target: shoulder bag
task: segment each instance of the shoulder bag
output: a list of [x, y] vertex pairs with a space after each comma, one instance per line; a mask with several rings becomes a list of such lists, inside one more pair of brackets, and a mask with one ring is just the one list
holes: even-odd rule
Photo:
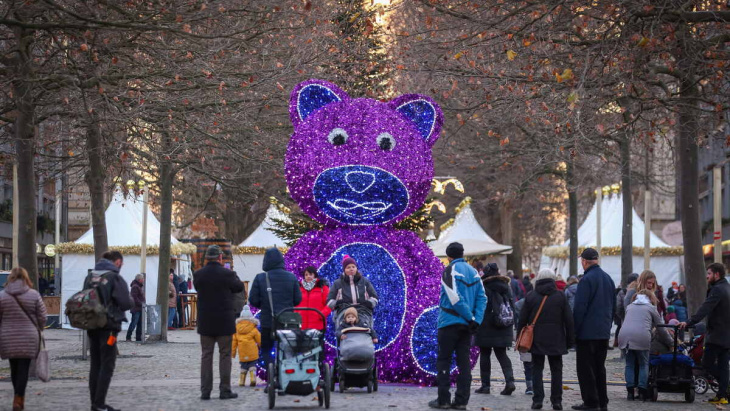
[[38, 353], [36, 357], [36, 376], [43, 382], [47, 382], [50, 380], [49, 363], [48, 352], [46, 349], [44, 337], [41, 328], [26, 310], [15, 295], [7, 294], [13, 297], [18, 305], [38, 331], [39, 341]]
[[537, 312], [531, 323], [522, 328], [516, 342], [516, 347], [518, 351], [522, 353], [529, 352], [532, 346], [533, 342], [534, 325], [537, 321], [540, 315], [546, 300], [549, 296], [544, 296]]

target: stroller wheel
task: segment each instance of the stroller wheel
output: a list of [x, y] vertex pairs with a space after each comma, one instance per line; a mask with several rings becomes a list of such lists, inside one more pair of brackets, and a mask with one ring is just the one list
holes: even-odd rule
[[324, 379], [325, 383], [323, 389], [319, 392], [323, 392], [324, 398], [324, 405], [326, 409], [330, 409], [331, 386], [333, 386], [332, 372], [329, 364], [325, 364], [324, 371]]
[[694, 379], [694, 390], [696, 394], [704, 394], [708, 391], [709, 387], [708, 381], [702, 376], [696, 376], [692, 379]]
[[372, 393], [373, 391], [373, 383], [371, 379], [367, 384], [367, 391], [368, 393]]
[[317, 392], [318, 405], [321, 407], [324, 403], [324, 396], [323, 389], [322, 389]]
[[658, 400], [658, 388], [655, 386], [649, 388], [649, 394], [650, 400], [653, 402], [657, 402]]
[[695, 399], [695, 390], [691, 389], [693, 388], [688, 388], [685, 393], [685, 401], [688, 403], [693, 403]]
[[339, 392], [343, 394], [346, 388], [345, 385], [345, 377], [344, 373], [340, 372], [339, 381]]
[[276, 395], [276, 369], [274, 363], [269, 363], [268, 368], [268, 379], [267, 383], [268, 387], [268, 401], [269, 409], [273, 409], [275, 407]]
[[372, 376], [373, 391], [377, 392], [378, 390], [378, 379], [377, 364], [373, 369], [373, 378]]

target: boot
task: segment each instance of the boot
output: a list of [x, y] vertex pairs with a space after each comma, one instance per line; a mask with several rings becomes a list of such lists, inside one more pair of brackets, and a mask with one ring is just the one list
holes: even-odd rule
[[251, 387], [255, 387], [257, 382], [256, 380], [255, 367], [251, 367], [248, 371], [250, 375], [250, 385]]
[[24, 398], [23, 396], [15, 395], [13, 401], [12, 411], [23, 411], [24, 409]]
[[646, 390], [642, 388], [638, 388], [638, 398], [639, 400], [644, 402], [647, 401], [648, 397], [648, 395], [647, 390]]
[[633, 387], [629, 388], [628, 386], [627, 389], [627, 400], [630, 401], [634, 401], [635, 399], [635, 391]]
[[516, 389], [516, 387], [513, 380], [508, 380], [506, 384], [504, 389], [499, 393], [502, 395], [511, 395]]
[[241, 371], [240, 373], [238, 386], [245, 386], [245, 381], [247, 373], [247, 371]]

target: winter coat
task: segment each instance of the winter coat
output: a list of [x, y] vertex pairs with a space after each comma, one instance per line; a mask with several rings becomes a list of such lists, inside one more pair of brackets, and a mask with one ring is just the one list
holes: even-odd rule
[[145, 300], [144, 288], [143, 284], [136, 280], [132, 280], [130, 294], [133, 302], [133, 306], [130, 310], [130, 312], [134, 313], [142, 311], [143, 304], [145, 304], [146, 298]]
[[227, 269], [216, 261], [209, 261], [205, 266], [193, 274], [195, 288], [198, 294], [197, 313], [197, 333], [206, 336], [223, 336], [235, 334], [235, 315], [233, 303], [233, 294], [242, 292], [244, 287], [234, 271]]
[[494, 304], [500, 305], [504, 302], [508, 302], [514, 313], [514, 305], [510, 288], [510, 281], [509, 277], [496, 275], [483, 278], [482, 281], [487, 299], [487, 304], [484, 315], [484, 318], [479, 327], [476, 334], [474, 345], [481, 347], [511, 347], [514, 341], [513, 326], [500, 328], [495, 326], [492, 320], [497, 313], [500, 307]]
[[[279, 250], [275, 248], [268, 248], [265, 253], [262, 268], [265, 272], [256, 275], [249, 296], [249, 304], [254, 307], [259, 308], [261, 312], [259, 319], [261, 323], [261, 328], [272, 329], [272, 316], [287, 308], [293, 308], [301, 303], [302, 297], [297, 278], [290, 272], [285, 270], [284, 260], [283, 256]], [[268, 273], [271, 286], [271, 294], [273, 302], [274, 312], [272, 314], [271, 304], [267, 290], [266, 273]]]
[[577, 291], [578, 285], [578, 283], [574, 283], [567, 287], [564, 291], [566, 298], [571, 309], [571, 313], [574, 309], [575, 299]]
[[678, 321], [682, 322], [686, 322], [688, 319], [687, 309], [683, 301], [679, 299], [675, 299], [675, 300], [672, 305], [675, 307], [675, 313]]
[[[122, 322], [127, 322], [125, 311], [132, 309], [133, 303], [127, 284], [119, 273], [119, 269], [110, 261], [102, 258], [96, 263], [93, 271], [97, 273], [103, 273], [111, 284], [111, 303], [107, 306], [110, 319], [104, 329], [120, 332]], [[91, 286], [90, 281], [94, 273], [90, 273], [85, 279], [83, 288], [86, 289]]]
[[338, 314], [343, 308], [353, 304], [360, 304], [372, 311], [378, 303], [378, 295], [371, 282], [358, 271], [355, 275], [351, 277], [343, 273], [334, 283], [330, 289], [327, 298], [327, 305], [331, 308], [336, 310]]
[[661, 318], [655, 306], [651, 304], [649, 298], [641, 294], [639, 294], [633, 303], [626, 308], [626, 314], [619, 333], [618, 342], [619, 348], [624, 349], [643, 351], [649, 350], [651, 346], [652, 330], [659, 324], [663, 323]]
[[[507, 277], [509, 282], [509, 287], [511, 290], [511, 294], [513, 297], [515, 302], [524, 298], [525, 297], [525, 293], [524, 289], [519, 280], [515, 278], [511, 278]], [[490, 278], [492, 277], [487, 277]]]
[[437, 328], [443, 328], [457, 324], [468, 325], [471, 320], [479, 324], [482, 323], [487, 301], [482, 283], [475, 269], [462, 258], [458, 258], [451, 261], [442, 274]]
[[578, 284], [575, 302], [574, 319], [576, 338], [580, 340], [606, 340], [610, 339], [615, 307], [615, 286], [611, 277], [596, 264], [586, 270], [582, 279]]
[[246, 290], [244, 289], [245, 290], [240, 293], [234, 293], [233, 295], [234, 301], [233, 299], [234, 311], [236, 313], [236, 317], [237, 319], [246, 304], [247, 299]]
[[713, 344], [726, 349], [730, 348], [730, 284], [726, 278], [722, 278], [714, 283], [708, 291], [708, 295], [706, 299], [694, 315], [688, 320], [688, 325], [693, 325], [698, 323], [707, 317], [707, 330], [705, 344]]
[[526, 296], [529, 292], [533, 291], [534, 288], [529, 278], [525, 275], [522, 279], [522, 283], [525, 289], [525, 294]]
[[[39, 350], [39, 339], [38, 326], [45, 327], [47, 314], [46, 308], [40, 295], [37, 291], [30, 288], [21, 278], [20, 279], [6, 285], [4, 290], [0, 292], [0, 358], [4, 359], [13, 358], [36, 358]], [[25, 314], [22, 308], [18, 305], [18, 300], [23, 306], [32, 319]], [[18, 298], [17, 302], [14, 297]]]
[[625, 317], [625, 311], [626, 307], [625, 302], [625, 298], [628, 290], [621, 288], [616, 295], [616, 308], [615, 312], [614, 317], [616, 321], [617, 325], [622, 323]]
[[259, 349], [261, 345], [261, 334], [257, 328], [258, 324], [258, 320], [247, 320], [240, 318], [236, 320], [236, 332], [233, 336], [232, 341], [232, 357], [235, 358], [237, 353], [238, 353], [239, 362], [248, 362], [258, 360], [259, 356]]
[[554, 280], [550, 279], [541, 279], [535, 285], [535, 290], [527, 295], [519, 317], [518, 326], [518, 335], [522, 328], [531, 323], [534, 319], [545, 296], [547, 296], [542, 311], [535, 324], [533, 331], [533, 343], [530, 353], [541, 355], [563, 355], [568, 353], [568, 349], [574, 345], [575, 338], [573, 318], [566, 296], [558, 290]]
[[327, 304], [327, 299], [329, 292], [329, 287], [323, 284], [320, 278], [317, 278], [314, 287], [308, 291], [304, 288], [303, 283], [300, 283], [300, 291], [302, 295], [302, 302], [296, 307], [305, 307], [317, 309], [325, 316], [325, 322], [317, 312], [308, 311], [299, 311], [302, 317], [302, 329], [311, 329], [324, 330], [326, 326], [326, 319], [332, 311]]
[[169, 282], [168, 285], [168, 308], [176, 308], [177, 306], [177, 290], [173, 282]]
[[631, 284], [630, 284], [626, 291], [624, 298], [624, 302], [623, 309], [624, 307], [624, 312], [625, 314], [625, 309], [633, 302], [633, 298], [635, 294], [636, 296], [638, 283], [633, 283]]

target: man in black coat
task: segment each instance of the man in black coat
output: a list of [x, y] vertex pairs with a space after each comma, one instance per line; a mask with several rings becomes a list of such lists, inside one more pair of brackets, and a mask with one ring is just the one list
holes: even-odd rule
[[219, 357], [220, 385], [220, 399], [237, 398], [237, 394], [232, 392], [230, 384], [231, 370], [232, 335], [235, 334], [235, 316], [233, 304], [233, 294], [242, 292], [244, 288], [243, 284], [234, 272], [223, 267], [223, 253], [218, 245], [211, 245], [205, 253], [206, 266], [193, 274], [195, 288], [198, 294], [198, 334], [200, 334], [202, 352], [201, 365], [201, 399], [208, 400], [212, 391], [213, 379], [213, 351], [218, 343]]
[[[271, 351], [273, 347], [272, 331], [273, 321], [273, 316], [279, 313], [282, 309], [292, 308], [300, 304], [302, 297], [298, 281], [294, 274], [285, 270], [284, 257], [277, 248], [273, 247], [266, 250], [263, 261], [262, 268], [265, 272], [257, 275], [254, 280], [249, 295], [249, 304], [261, 310], [259, 318], [261, 325], [261, 356], [266, 367], [272, 360]], [[271, 299], [267, 290], [267, 274], [268, 274], [271, 290]]]
[[680, 328], [695, 325], [707, 317], [707, 330], [704, 355], [702, 361], [703, 368], [717, 379], [719, 388], [715, 397], [709, 400], [710, 403], [719, 404], [728, 404], [727, 390], [730, 371], [729, 368], [730, 354], [730, 284], [725, 277], [725, 268], [723, 264], [713, 263], [707, 267], [707, 281], [710, 288], [706, 299], [694, 316], [686, 323], [680, 323]]

